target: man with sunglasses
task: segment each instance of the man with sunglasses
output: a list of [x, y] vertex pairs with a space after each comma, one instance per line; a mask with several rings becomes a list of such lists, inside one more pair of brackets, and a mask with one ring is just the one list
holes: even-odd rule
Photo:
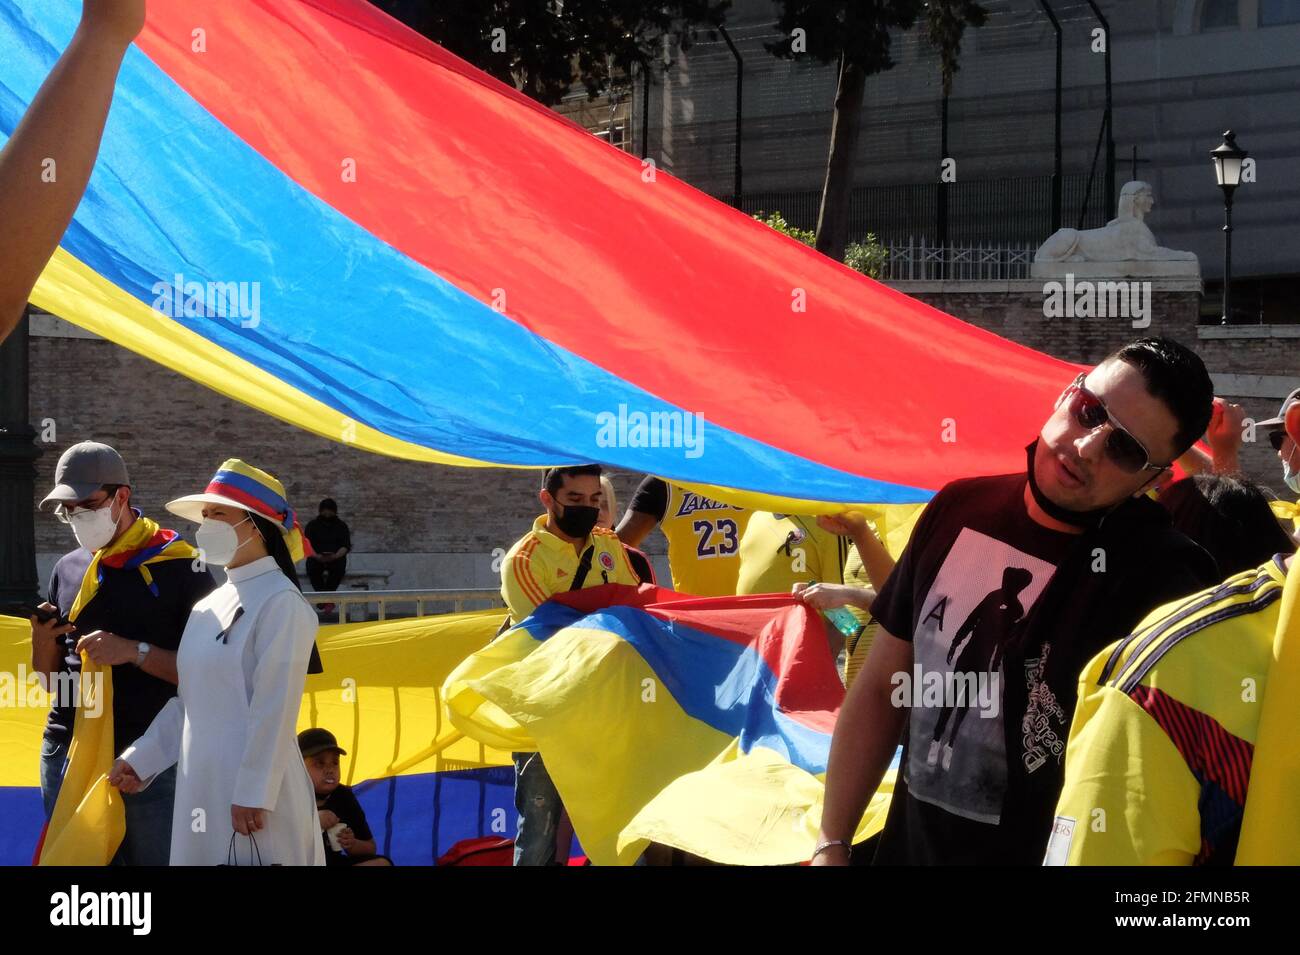
[[[1295, 587], [1294, 548], [1213, 587], [1157, 609], [1124, 639], [1098, 653], [1086, 669], [1069, 742], [1064, 783], [1045, 860], [1045, 864], [1167, 865], [1300, 863], [1300, 842], [1296, 840], [1295, 763], [1292, 757], [1297, 701], [1287, 684], [1295, 677], [1297, 610], [1284, 622], [1285, 590]], [[1300, 391], [1289, 394], [1276, 418], [1259, 423], [1279, 457], [1287, 486], [1300, 495]], [[1266, 722], [1282, 733], [1269, 740]]]
[[[1081, 668], [1100, 648], [1128, 632], [1151, 608], [1214, 580], [1214, 563], [1205, 552], [1172, 529], [1166, 511], [1144, 494], [1206, 430], [1213, 398], [1210, 379], [1198, 356], [1173, 341], [1143, 338], [1121, 349], [1067, 385], [1027, 454], [1026, 473], [954, 481], [941, 490], [927, 506], [900, 561], [872, 605], [880, 627], [861, 672], [846, 696], [832, 741], [820, 838], [813, 855], [814, 864], [847, 864], [850, 838], [903, 737], [904, 750], [891, 805], [874, 859], [877, 864], [1040, 864], [1062, 780], [1064, 751]], [[955, 711], [963, 715], [959, 727], [944, 717]]]
[[[173, 531], [160, 528], [131, 505], [131, 483], [124, 461], [114, 448], [88, 440], [69, 448], [57, 463], [54, 489], [39, 503], [42, 511], [52, 507], [57, 518], [68, 525], [79, 546], [55, 563], [44, 610], [51, 612], [48, 620], [31, 617], [33, 669], [52, 687], [70, 685], [70, 674], [81, 674], [83, 653], [98, 666], [111, 669], [114, 752], [119, 752], [143, 733], [177, 689], [176, 652], [192, 607], [217, 586], [195, 552]], [[176, 768], [172, 768], [156, 777], [146, 790], [123, 796], [127, 832], [114, 862], [129, 865], [168, 865]], [[54, 696], [42, 743], [41, 785], [47, 818], [56, 806], [69, 749], [76, 727], [76, 699]]]

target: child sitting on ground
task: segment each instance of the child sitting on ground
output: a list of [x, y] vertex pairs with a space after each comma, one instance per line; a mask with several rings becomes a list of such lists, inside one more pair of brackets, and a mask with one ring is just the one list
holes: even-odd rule
[[389, 866], [393, 864], [387, 857], [376, 854], [376, 843], [366, 821], [364, 812], [349, 786], [340, 784], [339, 757], [347, 754], [338, 745], [333, 733], [321, 728], [314, 728], [302, 731], [298, 737], [299, 746], [314, 787], [328, 866], [378, 865]]

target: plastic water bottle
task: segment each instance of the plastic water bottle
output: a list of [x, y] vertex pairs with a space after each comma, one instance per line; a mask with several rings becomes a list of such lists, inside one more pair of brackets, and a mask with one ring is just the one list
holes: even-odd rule
[[840, 633], [849, 638], [853, 637], [858, 631], [861, 625], [855, 616], [847, 608], [839, 607], [821, 611], [825, 617]]

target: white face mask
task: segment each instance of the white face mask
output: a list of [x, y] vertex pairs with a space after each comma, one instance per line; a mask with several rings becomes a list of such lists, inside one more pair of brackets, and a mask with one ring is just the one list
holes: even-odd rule
[[208, 563], [218, 566], [227, 566], [242, 546], [238, 538], [235, 528], [252, 519], [246, 518], [234, 525], [208, 518], [203, 520], [196, 533], [196, 542], [201, 554], [201, 558]]
[[1292, 441], [1292, 454], [1283, 462], [1284, 470], [1284, 481], [1291, 490], [1298, 495], [1300, 495], [1300, 471], [1292, 469], [1291, 460], [1299, 446]]
[[79, 544], [87, 550], [93, 553], [104, 547], [111, 542], [117, 531], [117, 525], [121, 515], [114, 517], [112, 513], [113, 505], [109, 505], [95, 510], [79, 509], [68, 515], [68, 521]]

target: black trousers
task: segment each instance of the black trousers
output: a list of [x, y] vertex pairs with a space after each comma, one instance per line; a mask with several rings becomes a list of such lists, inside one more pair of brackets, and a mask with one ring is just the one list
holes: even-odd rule
[[314, 591], [321, 592], [337, 591], [346, 574], [346, 559], [326, 563], [313, 558], [308, 558], [306, 562], [306, 569]]

